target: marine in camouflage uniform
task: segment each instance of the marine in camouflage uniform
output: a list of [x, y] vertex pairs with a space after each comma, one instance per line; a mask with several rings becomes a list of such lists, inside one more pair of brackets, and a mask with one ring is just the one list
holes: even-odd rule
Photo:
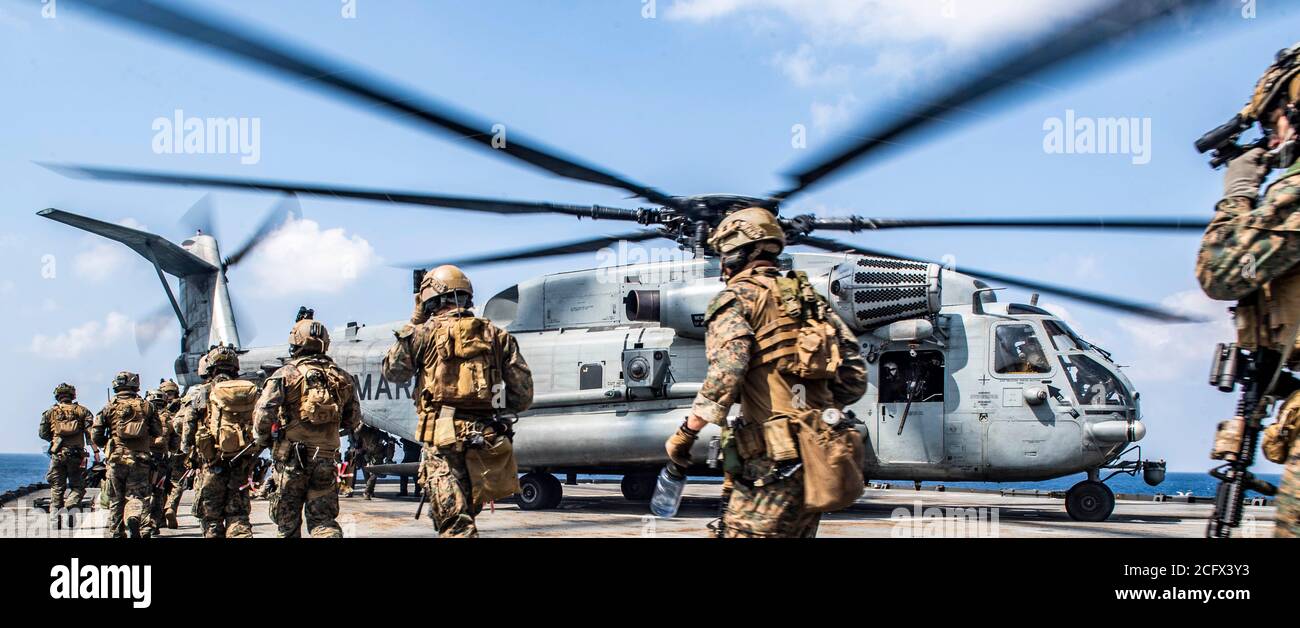
[[249, 482], [262, 448], [256, 445], [250, 418], [246, 433], [248, 445], [240, 451], [231, 453], [212, 448], [207, 451], [203, 443], [215, 438], [209, 425], [210, 413], [214, 412], [212, 390], [216, 384], [230, 382], [248, 382], [238, 379], [240, 371], [238, 356], [232, 347], [215, 346], [200, 361], [198, 373], [203, 383], [190, 388], [181, 402], [176, 421], [182, 426], [181, 447], [184, 456], [190, 456], [198, 464], [193, 513], [199, 519], [204, 538], [253, 538]]
[[304, 516], [310, 536], [318, 538], [342, 538], [342, 530], [337, 521], [339, 510], [338, 482], [341, 434], [351, 434], [360, 424], [361, 410], [358, 396], [351, 377], [328, 356], [329, 335], [324, 325], [310, 318], [300, 318], [290, 333], [291, 358], [268, 378], [256, 408], [255, 422], [258, 444], [271, 447], [275, 468], [273, 479], [276, 489], [270, 499], [271, 516], [281, 537], [300, 538]]
[[[420, 391], [415, 400], [419, 420], [418, 435], [425, 448], [418, 478], [430, 500], [434, 527], [441, 538], [478, 537], [475, 519], [485, 502], [476, 491], [485, 490], [472, 480], [466, 455], [479, 455], [470, 451], [508, 446], [514, 434], [506, 415], [524, 411], [532, 404], [533, 378], [513, 336], [484, 319], [475, 318], [472, 309], [473, 288], [467, 277], [455, 266], [437, 267], [425, 274], [417, 292], [417, 309], [411, 323], [396, 333], [397, 341], [388, 351], [381, 370], [388, 381], [401, 384], [420, 374]], [[469, 319], [491, 343], [490, 369], [499, 371], [500, 380], [489, 404], [461, 403], [459, 407], [440, 401], [448, 394], [443, 386], [435, 386], [435, 372], [456, 381], [458, 377], [446, 355], [447, 347], [439, 347], [435, 339]], [[439, 424], [448, 428], [441, 434], [436, 433]], [[515, 465], [511, 452], [508, 467]]]
[[[1300, 45], [1281, 51], [1277, 59], [1258, 82], [1250, 101], [1240, 114], [1243, 120], [1261, 123], [1268, 148], [1254, 146], [1229, 162], [1224, 183], [1224, 195], [1203, 238], [1195, 273], [1206, 295], [1217, 300], [1237, 301], [1234, 314], [1240, 348], [1277, 351], [1285, 368], [1297, 372], [1300, 353], [1294, 352], [1300, 330], [1300, 242], [1300, 164], [1295, 141], [1300, 118], [1296, 103], [1300, 98]], [[1300, 443], [1293, 443], [1277, 498], [1276, 536], [1294, 537], [1300, 533], [1300, 465], [1297, 461]], [[1260, 187], [1273, 169], [1284, 169], [1282, 174], [1260, 194]], [[1262, 404], [1273, 404], [1276, 393], [1270, 390], [1262, 398]], [[1229, 448], [1216, 439], [1216, 458]], [[1300, 400], [1293, 392], [1287, 404]]]
[[369, 501], [373, 496], [378, 477], [369, 471], [369, 466], [383, 464], [392, 462], [393, 442], [385, 432], [364, 424], [354, 434], [355, 441], [352, 445], [352, 465], [349, 470], [351, 478], [354, 482], [357, 472], [361, 471], [365, 473], [365, 485], [364, 496]]
[[[783, 298], [778, 283], [777, 257], [784, 246], [784, 235], [774, 217], [764, 208], [748, 208], [730, 214], [717, 228], [709, 244], [721, 255], [726, 286], [712, 301], [705, 312], [707, 369], [705, 381], [692, 406], [692, 414], [666, 444], [670, 461], [682, 468], [690, 467], [690, 448], [707, 422], [725, 427], [732, 404], [741, 404], [741, 416], [733, 433], [747, 432], [762, 440], [763, 423], [774, 417], [827, 408], [842, 408], [857, 401], [866, 391], [866, 365], [859, 352], [855, 333], [828, 307], [821, 309], [824, 320], [835, 328], [841, 361], [832, 379], [804, 380], [779, 373], [775, 356], [789, 351], [794, 342], [767, 332], [777, 324], [773, 314]], [[821, 515], [804, 509], [803, 469], [793, 461], [777, 462], [768, 446], [742, 448], [737, 473], [728, 474], [727, 485], [732, 491], [721, 523], [725, 537], [814, 537]]]
[[165, 514], [167, 493], [172, 481], [170, 474], [170, 457], [172, 451], [178, 451], [180, 447], [180, 434], [173, 429], [172, 420], [172, 413], [168, 411], [168, 400], [160, 390], [151, 390], [144, 396], [158, 414], [163, 433], [151, 443], [151, 458], [152, 462], [151, 481], [152, 492], [150, 516], [144, 524], [144, 530], [151, 536], [157, 534], [160, 529], [168, 526]]
[[154, 439], [163, 435], [163, 429], [154, 407], [139, 397], [139, 375], [128, 372], [119, 372], [112, 383], [114, 395], [95, 417], [91, 430], [92, 443], [107, 450], [107, 483], [109, 495], [109, 520], [105, 535], [112, 538], [137, 537], [145, 535], [151, 506], [152, 491], [150, 481], [152, 462], [150, 449]]
[[54, 392], [56, 404], [42, 414], [38, 434], [41, 439], [49, 442], [50, 465], [47, 476], [51, 492], [49, 511], [54, 513], [65, 507], [79, 507], [85, 492], [85, 447], [89, 441], [88, 432], [93, 420], [93, 415], [89, 410], [75, 401], [76, 393], [75, 387], [65, 383], [56, 387]]
[[160, 418], [169, 423], [171, 432], [174, 436], [168, 456], [169, 476], [163, 510], [163, 516], [166, 527], [175, 530], [178, 526], [177, 518], [180, 502], [185, 489], [186, 477], [190, 470], [189, 456], [182, 451], [181, 437], [185, 428], [179, 414], [181, 404], [178, 385], [171, 379], [161, 381], [158, 390], [166, 400], [164, 410], [160, 412]]

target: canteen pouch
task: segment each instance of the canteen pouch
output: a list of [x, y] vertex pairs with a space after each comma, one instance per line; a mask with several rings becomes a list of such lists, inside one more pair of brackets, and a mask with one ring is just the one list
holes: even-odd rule
[[790, 420], [782, 415], [770, 419], [762, 424], [764, 440], [769, 457], [775, 462], [784, 462], [799, 459], [799, 451], [794, 439], [791, 434], [791, 427]]
[[796, 425], [803, 466], [804, 498], [804, 509], [813, 512], [831, 512], [841, 510], [852, 504], [866, 490], [863, 472], [864, 448], [862, 436], [857, 430], [850, 427], [833, 428], [825, 424], [820, 417], [820, 411], [810, 411], [800, 416]]
[[459, 441], [457, 436], [456, 423], [453, 416], [454, 412], [452, 409], [444, 406], [444, 409], [439, 411], [435, 419], [434, 425], [433, 446], [439, 448], [450, 447], [456, 445]]
[[741, 456], [739, 451], [737, 434], [735, 428], [723, 428], [719, 447], [723, 472], [734, 476], [740, 475], [743, 470], [743, 466]]
[[1220, 422], [1216, 432], [1211, 458], [1215, 460], [1235, 460], [1239, 452], [1244, 431], [1244, 420], [1240, 416]]
[[1300, 429], [1300, 396], [1292, 396], [1282, 407], [1278, 419], [1264, 430], [1261, 439], [1261, 451], [1266, 459], [1277, 464], [1285, 464], [1297, 433]]
[[517, 466], [511, 440], [503, 435], [498, 434], [488, 439], [488, 444], [483, 447], [468, 448], [465, 452], [466, 468], [470, 479], [473, 505], [476, 510], [486, 503], [511, 496], [520, 491]]

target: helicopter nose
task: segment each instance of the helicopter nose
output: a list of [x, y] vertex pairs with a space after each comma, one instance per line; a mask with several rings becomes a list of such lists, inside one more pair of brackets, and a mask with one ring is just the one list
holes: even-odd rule
[[1140, 441], [1146, 435], [1146, 427], [1140, 420], [1125, 420], [1113, 419], [1100, 421], [1089, 425], [1088, 430], [1090, 436], [1095, 441], [1107, 443], [1123, 443]]

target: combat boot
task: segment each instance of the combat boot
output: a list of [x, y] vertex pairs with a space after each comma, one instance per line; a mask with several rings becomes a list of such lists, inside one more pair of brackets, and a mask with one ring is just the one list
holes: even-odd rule
[[130, 538], [141, 538], [140, 525], [139, 519], [134, 517], [126, 519], [126, 525], [128, 532], [127, 536]]
[[178, 520], [177, 516], [175, 512], [170, 512], [165, 514], [165, 524], [168, 529], [178, 529]]

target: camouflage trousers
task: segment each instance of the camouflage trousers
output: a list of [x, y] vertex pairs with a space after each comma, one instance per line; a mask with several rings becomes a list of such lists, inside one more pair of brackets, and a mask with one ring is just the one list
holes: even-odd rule
[[125, 538], [129, 527], [135, 526], [143, 530], [151, 507], [152, 491], [150, 485], [151, 466], [149, 454], [124, 454], [108, 462], [106, 479], [109, 497], [109, 518], [105, 536], [112, 538]]
[[152, 460], [150, 475], [150, 485], [151, 493], [149, 515], [141, 523], [142, 533], [146, 536], [156, 536], [160, 529], [165, 526], [164, 515], [164, 509], [167, 487], [166, 476], [168, 471], [166, 455], [155, 455]]
[[[47, 479], [50, 486], [50, 512], [66, 507], [77, 507], [83, 498], [85, 491], [84, 449], [68, 447], [57, 450], [51, 456]], [[65, 491], [68, 495], [65, 502]]]
[[1292, 443], [1286, 463], [1281, 483], [1275, 499], [1276, 508], [1275, 521], [1275, 538], [1300, 538], [1300, 438], [1296, 438]]
[[481, 508], [474, 508], [470, 498], [472, 489], [464, 455], [449, 448], [443, 449], [425, 447], [419, 480], [425, 487], [426, 493], [429, 497], [434, 528], [441, 538], [476, 538], [478, 533], [474, 518]]
[[169, 459], [171, 478], [164, 505], [164, 516], [168, 518], [174, 517], [178, 514], [179, 506], [184, 491], [185, 475], [189, 471], [186, 467], [185, 456], [181, 454], [173, 454]]
[[203, 478], [201, 487], [196, 489], [195, 500], [198, 506], [204, 538], [252, 538], [253, 533], [250, 521], [251, 503], [248, 483], [257, 458], [246, 455], [233, 462], [221, 462], [204, 465], [202, 472]]
[[309, 534], [315, 538], [342, 538], [342, 530], [337, 521], [339, 512], [338, 477], [338, 454], [321, 454], [313, 458], [308, 458], [304, 455], [302, 462], [294, 458], [284, 461], [276, 460], [273, 480], [276, 488], [270, 499], [270, 514], [278, 529], [278, 536], [286, 538], [300, 538], [304, 516]]
[[732, 491], [721, 524], [724, 529], [724, 538], [811, 538], [816, 535], [821, 513], [808, 513], [803, 509], [804, 499], [803, 475], [801, 471], [788, 478], [761, 486], [753, 486], [741, 481], [733, 482]]

